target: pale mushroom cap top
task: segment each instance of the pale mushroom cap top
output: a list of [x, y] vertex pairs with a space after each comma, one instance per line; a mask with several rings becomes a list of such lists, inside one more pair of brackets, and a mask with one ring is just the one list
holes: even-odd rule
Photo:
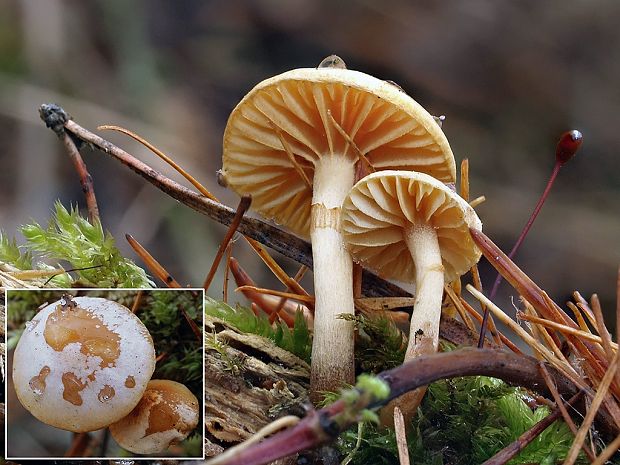
[[240, 195], [251, 194], [253, 198], [252, 207], [265, 216], [285, 225], [302, 236], [308, 236], [312, 192], [295, 168], [285, 150], [286, 144], [311, 183], [315, 164], [321, 157], [344, 153], [353, 165], [358, 159], [357, 152], [331, 119], [332, 117], [377, 170], [392, 169], [414, 170], [427, 173], [444, 182], [455, 182], [455, 162], [448, 141], [434, 118], [421, 106], [395, 85], [357, 71], [334, 68], [309, 68], [293, 70], [263, 81], [251, 90], [234, 109], [228, 121], [223, 140], [223, 176], [228, 185]]
[[469, 232], [470, 227], [481, 230], [482, 224], [472, 207], [459, 196], [439, 181], [423, 173], [396, 171], [382, 171], [365, 177], [355, 185], [343, 203], [342, 212], [342, 231], [345, 242], [355, 261], [385, 278], [412, 282], [415, 278], [415, 266], [404, 239], [404, 229], [418, 218], [422, 218], [436, 230], [447, 283], [467, 272], [479, 260], [481, 253], [474, 243]]
[[23, 406], [42, 422], [63, 429], [76, 432], [92, 431], [104, 427], [128, 414], [141, 399], [155, 368], [155, 353], [151, 336], [145, 326], [134, 314], [121, 304], [102, 298], [76, 297], [77, 308], [63, 309], [58, 301], [44, 308], [27, 324], [15, 350], [12, 376], [16, 393]]
[[152, 454], [165, 451], [171, 444], [175, 444], [185, 439], [196, 427], [199, 421], [200, 405], [195, 395], [183, 384], [169, 380], [151, 380], [143, 397], [138, 404], [130, 414], [110, 426], [110, 431], [115, 440], [126, 449], [139, 454]]

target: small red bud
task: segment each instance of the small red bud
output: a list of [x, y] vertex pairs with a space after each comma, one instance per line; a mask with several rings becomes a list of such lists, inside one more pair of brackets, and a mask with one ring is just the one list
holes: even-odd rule
[[570, 160], [575, 155], [582, 143], [583, 137], [580, 131], [576, 130], [571, 130], [562, 134], [558, 142], [556, 149], [556, 161], [563, 164]]

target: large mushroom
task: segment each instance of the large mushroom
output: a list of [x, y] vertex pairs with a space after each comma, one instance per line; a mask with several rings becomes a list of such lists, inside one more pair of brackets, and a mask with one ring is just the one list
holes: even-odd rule
[[103, 298], [85, 297], [72, 298], [66, 295], [62, 299], [43, 308], [27, 325], [14, 352], [12, 377], [17, 396], [23, 406], [42, 422], [68, 431], [81, 432], [97, 430], [127, 415], [141, 399], [155, 368], [155, 353], [152, 338], [144, 325], [129, 309], [118, 303]]
[[416, 292], [405, 362], [420, 355], [437, 352], [438, 347], [440, 317], [444, 283], [452, 281], [468, 271], [479, 259], [481, 254], [470, 236], [469, 228], [482, 229], [481, 222], [472, 207], [447, 186], [428, 175], [416, 172], [392, 171], [383, 171], [366, 176], [355, 185], [343, 203], [342, 212], [342, 231], [349, 250], [356, 261], [387, 279], [396, 279], [415, 282]]
[[311, 397], [317, 401], [320, 391], [332, 391], [354, 381], [353, 322], [338, 318], [338, 314], [353, 314], [352, 261], [344, 246], [340, 230], [340, 211], [343, 200], [361, 173], [387, 169], [419, 170], [445, 182], [455, 182], [455, 162], [447, 140], [434, 118], [396, 85], [356, 71], [344, 69], [341, 61], [326, 59], [331, 67], [292, 70], [261, 82], [245, 96], [232, 112], [224, 134], [222, 174], [227, 185], [241, 195], [253, 195], [252, 207], [265, 216], [285, 225], [301, 236], [310, 237], [313, 247], [315, 315], [311, 379]]

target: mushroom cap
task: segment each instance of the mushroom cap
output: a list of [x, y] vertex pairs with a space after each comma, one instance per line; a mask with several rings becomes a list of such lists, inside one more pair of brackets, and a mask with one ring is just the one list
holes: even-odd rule
[[415, 266], [404, 238], [404, 229], [418, 218], [422, 218], [436, 229], [447, 283], [467, 272], [479, 260], [481, 253], [474, 243], [469, 232], [470, 226], [481, 231], [482, 225], [473, 208], [464, 200], [445, 185], [428, 175], [416, 172], [392, 171], [383, 171], [366, 176], [355, 185], [343, 203], [342, 212], [342, 231], [345, 242], [354, 260], [385, 278], [413, 281], [415, 276]]
[[331, 120], [330, 114], [359, 149], [377, 170], [392, 169], [415, 170], [427, 173], [445, 182], [455, 182], [455, 161], [448, 142], [439, 125], [429, 113], [396, 85], [357, 71], [337, 68], [310, 68], [289, 71], [261, 82], [244, 97], [230, 115], [224, 135], [222, 174], [226, 183], [240, 195], [252, 194], [252, 207], [266, 217], [286, 225], [297, 234], [308, 237], [312, 192], [286, 153], [287, 147], [311, 183], [313, 178], [315, 164], [321, 157], [336, 154], [346, 155], [353, 166], [358, 159], [358, 153], [341, 133]]
[[127, 415], [140, 400], [155, 368], [155, 353], [152, 338], [144, 325], [134, 314], [121, 304], [103, 298], [77, 297], [73, 300], [78, 306], [74, 308], [63, 308], [59, 302], [52, 303], [41, 310], [27, 325], [14, 352], [12, 377], [16, 393], [23, 406], [42, 422], [68, 431], [81, 432], [97, 430]]
[[199, 402], [190, 390], [183, 384], [167, 380], [151, 380], [143, 397], [130, 414], [110, 426], [110, 431], [115, 440], [124, 448], [135, 453], [144, 454], [150, 454], [164, 451], [172, 444], [178, 443], [187, 437], [197, 426], [199, 419]]

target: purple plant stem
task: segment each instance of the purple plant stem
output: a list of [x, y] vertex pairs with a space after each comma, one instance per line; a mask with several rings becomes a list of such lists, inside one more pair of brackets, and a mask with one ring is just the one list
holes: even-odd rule
[[[553, 168], [552, 172], [544, 191], [538, 201], [534, 210], [520, 234], [516, 242], [507, 256], [512, 259], [518, 250], [527, 235], [538, 215], [552, 187], [563, 164], [559, 161], [556, 161]], [[499, 273], [489, 295], [489, 299], [493, 299], [503, 278]]]
[[[468, 348], [449, 352], [422, 356], [377, 376], [390, 384], [390, 398], [366, 407], [377, 408], [405, 393], [438, 380], [460, 376], [490, 376], [500, 378], [510, 384], [522, 386], [546, 394], [548, 389], [538, 369], [539, 362], [532, 357], [497, 350]], [[337, 416], [346, 410], [343, 401], [338, 401], [328, 407], [318, 411], [312, 411], [295, 426], [238, 452], [220, 465], [261, 465], [322, 444], [335, 439], [338, 434], [353, 423], [355, 414]], [[570, 381], [550, 366], [549, 370], [561, 395], [572, 396], [578, 391]], [[611, 419], [605, 417], [604, 422], [611, 424]]]
[[[540, 211], [553, 185], [563, 163], [556, 161], [551, 175], [545, 189], [538, 202], [534, 210], [520, 234], [516, 242], [508, 255], [508, 258], [512, 259], [527, 235], [529, 231]], [[486, 336], [486, 332], [489, 310], [485, 308], [483, 316], [478, 344], [479, 349], [484, 346], [484, 340]], [[498, 273], [488, 298], [492, 301], [503, 279], [501, 274]]]
[[[551, 175], [543, 192], [538, 201], [534, 210], [520, 234], [516, 242], [508, 255], [509, 260], [513, 258], [524, 240], [537, 217], [545, 201], [549, 194], [561, 167], [574, 156], [581, 146], [583, 137], [581, 133], [577, 130], [571, 130], [562, 134], [557, 144], [555, 156], [556, 160]], [[489, 311], [485, 309], [483, 316], [478, 344], [479, 349], [483, 347], [486, 334], [486, 330]], [[502, 281], [502, 275], [498, 273], [489, 296], [490, 301], [494, 298]]]

